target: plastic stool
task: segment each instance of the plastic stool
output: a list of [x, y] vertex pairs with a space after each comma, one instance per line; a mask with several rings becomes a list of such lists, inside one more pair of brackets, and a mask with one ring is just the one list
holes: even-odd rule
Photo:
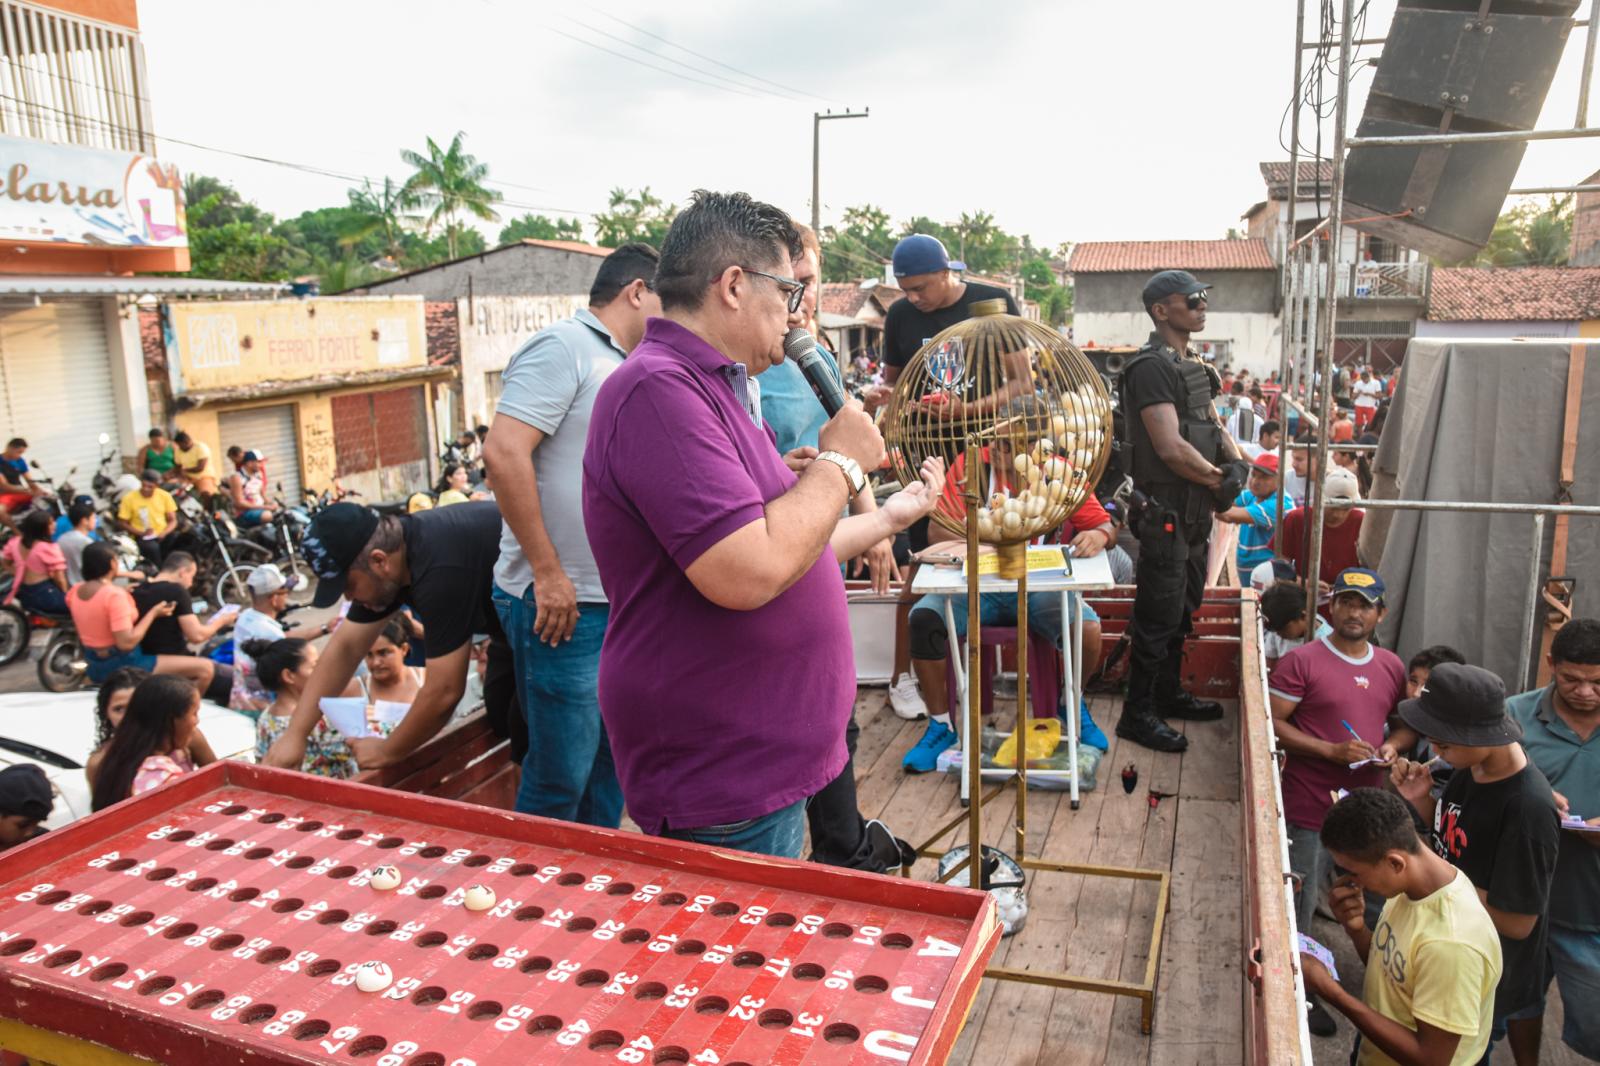
[[[1057, 650], [1049, 639], [1030, 630], [1028, 675], [1033, 718], [1048, 718], [1056, 716], [1060, 700], [1060, 684], [1061, 662]], [[993, 714], [995, 656], [986, 651], [981, 654], [981, 677], [977, 683], [981, 685], [982, 713], [986, 716]], [[1018, 630], [1014, 627], [983, 626], [979, 643], [986, 648], [1016, 644]], [[958, 722], [963, 720], [953, 663], [947, 658], [946, 673], [950, 712]]]

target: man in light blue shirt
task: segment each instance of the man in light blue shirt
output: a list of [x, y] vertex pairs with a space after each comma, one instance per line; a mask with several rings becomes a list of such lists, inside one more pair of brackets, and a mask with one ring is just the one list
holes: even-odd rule
[[624, 803], [598, 705], [598, 667], [610, 610], [582, 519], [583, 460], [593, 402], [601, 384], [643, 337], [646, 319], [661, 313], [652, 285], [659, 253], [647, 244], [628, 244], [609, 254], [593, 282], [588, 307], [536, 334], [512, 357], [503, 374], [503, 388], [483, 453], [503, 517], [499, 559], [495, 569], [495, 606], [512, 649], [528, 741], [516, 806], [519, 812], [616, 828]]

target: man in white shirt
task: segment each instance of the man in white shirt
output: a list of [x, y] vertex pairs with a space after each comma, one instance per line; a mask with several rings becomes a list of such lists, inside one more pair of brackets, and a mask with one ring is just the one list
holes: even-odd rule
[[1370, 366], [1362, 368], [1359, 379], [1351, 384], [1351, 391], [1354, 397], [1355, 431], [1357, 435], [1362, 434], [1377, 412], [1383, 390], [1383, 384], [1373, 376]]

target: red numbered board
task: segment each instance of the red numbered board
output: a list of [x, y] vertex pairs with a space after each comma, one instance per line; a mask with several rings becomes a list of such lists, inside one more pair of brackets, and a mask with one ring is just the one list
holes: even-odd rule
[[[370, 1062], [387, 1066], [486, 1066], [501, 1063], [675, 1063], [741, 1066], [942, 1062], [954, 1041], [998, 937], [991, 898], [982, 893], [581, 827], [486, 808], [234, 763], [220, 763], [0, 856], [0, 1015], [169, 1064]], [[391, 968], [392, 984], [372, 993], [356, 987], [357, 968], [375, 961]], [[400, 888], [380, 891], [368, 875], [385, 864], [401, 871]], [[476, 912], [463, 905], [474, 884], [493, 890], [495, 905]]]

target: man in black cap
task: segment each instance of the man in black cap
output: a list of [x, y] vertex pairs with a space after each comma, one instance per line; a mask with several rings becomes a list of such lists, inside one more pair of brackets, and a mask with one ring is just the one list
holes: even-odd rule
[[[489, 675], [510, 676], [510, 651], [492, 602], [493, 570], [499, 551], [501, 516], [494, 503], [482, 500], [400, 516], [382, 516], [362, 504], [338, 503], [320, 512], [307, 531], [302, 550], [319, 581], [312, 605], [325, 609], [344, 595], [352, 605], [324, 650], [287, 729], [262, 760], [267, 765], [298, 769], [304, 757], [306, 740], [320, 717], [320, 699], [340, 695], [390, 617], [403, 606], [409, 607], [423, 627], [426, 662], [424, 683], [403, 720], [387, 738], [349, 739], [349, 745], [363, 771], [392, 764], [417, 748], [444, 727], [464, 693], [474, 634], [488, 634]], [[504, 689], [486, 684], [486, 710], [498, 733], [512, 737], [512, 760], [520, 762], [526, 743], [525, 729], [510, 700], [495, 695]]]
[[53, 807], [53, 795], [49, 781], [40, 767], [31, 763], [22, 763], [0, 770], [0, 850], [4, 850], [30, 840], [41, 832], [40, 824], [48, 818]]
[[1560, 818], [1551, 786], [1521, 748], [1522, 727], [1508, 714], [1501, 678], [1479, 667], [1442, 661], [1434, 667], [1417, 697], [1399, 703], [1399, 717], [1427, 739], [1453, 771], [1437, 801], [1431, 796], [1432, 778], [1425, 765], [1401, 759], [1390, 773], [1395, 788], [1431, 825], [1433, 850], [1469, 875], [1500, 936], [1504, 967], [1495, 995], [1493, 1041], [1508, 1034], [1517, 1066], [1531, 1066], [1538, 1061], [1542, 1015], [1520, 1016], [1543, 1002], [1548, 903], [1559, 846]]
[[1155, 326], [1145, 345], [1127, 361], [1120, 379], [1120, 403], [1132, 452], [1130, 467], [1136, 488], [1148, 499], [1131, 525], [1140, 542], [1135, 601], [1129, 630], [1131, 647], [1129, 689], [1116, 731], [1119, 736], [1160, 751], [1182, 752], [1188, 741], [1163, 719], [1214, 720], [1222, 716], [1220, 704], [1194, 698], [1180, 687], [1183, 646], [1201, 602], [1213, 513], [1231, 506], [1249, 472], [1228, 443], [1212, 402], [1220, 391], [1220, 378], [1189, 347], [1189, 337], [1205, 328], [1208, 286], [1183, 270], [1168, 270], [1151, 277], [1143, 291], [1143, 303]]

